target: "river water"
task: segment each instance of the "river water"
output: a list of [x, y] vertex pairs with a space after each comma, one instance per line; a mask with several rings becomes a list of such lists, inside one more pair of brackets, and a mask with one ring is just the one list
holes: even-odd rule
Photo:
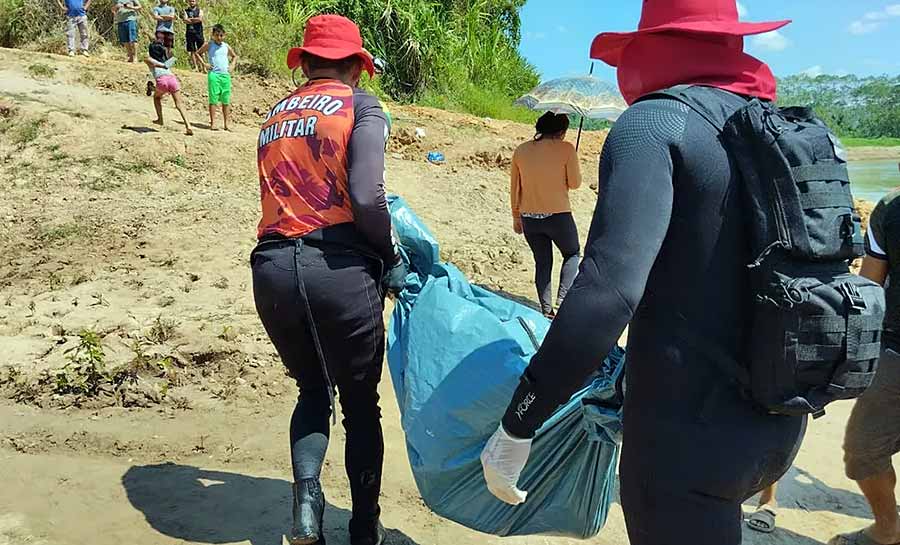
[[900, 172], [897, 158], [888, 160], [850, 161], [849, 166], [852, 192], [855, 198], [876, 202], [893, 189], [900, 187]]

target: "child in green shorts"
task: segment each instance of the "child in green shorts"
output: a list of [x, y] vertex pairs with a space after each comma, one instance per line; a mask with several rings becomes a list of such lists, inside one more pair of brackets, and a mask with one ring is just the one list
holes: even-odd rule
[[231, 77], [229, 71], [229, 65], [234, 62], [237, 57], [233, 49], [224, 41], [225, 31], [222, 25], [216, 24], [212, 30], [212, 40], [201, 47], [197, 52], [197, 56], [202, 60], [202, 55], [207, 54], [208, 62], [203, 61], [208, 74], [208, 85], [210, 126], [211, 130], [215, 130], [215, 112], [217, 107], [221, 105], [224, 122], [224, 130], [229, 131], [229, 122], [231, 98]]

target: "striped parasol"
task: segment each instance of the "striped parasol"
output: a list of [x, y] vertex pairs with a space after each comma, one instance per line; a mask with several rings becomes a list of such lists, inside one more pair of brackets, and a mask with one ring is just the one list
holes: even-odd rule
[[628, 107], [615, 86], [591, 76], [581, 76], [556, 79], [543, 83], [516, 101], [516, 104], [535, 110], [578, 115], [590, 119], [607, 119], [613, 121]]

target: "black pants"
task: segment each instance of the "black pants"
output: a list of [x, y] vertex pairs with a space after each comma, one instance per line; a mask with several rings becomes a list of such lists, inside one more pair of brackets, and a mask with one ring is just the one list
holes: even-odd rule
[[[319, 477], [330, 433], [331, 401], [330, 381], [337, 389], [344, 417], [343, 424], [347, 433], [345, 463], [351, 490], [353, 509], [350, 532], [364, 534], [372, 531], [380, 513], [378, 501], [381, 485], [384, 449], [377, 388], [381, 378], [384, 350], [383, 297], [379, 288], [380, 264], [344, 247], [319, 243], [315, 246], [291, 240], [260, 242], [251, 257], [254, 296], [258, 313], [267, 332], [285, 365], [297, 382], [300, 392], [290, 425], [292, 462], [295, 481]], [[319, 356], [312, 330], [314, 324], [325, 362]]]
[[551, 278], [553, 263], [553, 244], [562, 252], [563, 262], [557, 296], [557, 305], [561, 305], [578, 272], [580, 248], [577, 229], [572, 213], [557, 213], [545, 219], [522, 218], [524, 235], [533, 253], [535, 264], [535, 282], [542, 311], [546, 314], [553, 312], [553, 301], [551, 293]]

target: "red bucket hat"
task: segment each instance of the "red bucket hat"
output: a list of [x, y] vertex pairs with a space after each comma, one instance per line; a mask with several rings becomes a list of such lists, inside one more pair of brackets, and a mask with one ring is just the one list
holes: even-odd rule
[[623, 51], [636, 37], [647, 34], [670, 32], [736, 36], [745, 36], [766, 33], [783, 27], [791, 22], [790, 20], [754, 23], [739, 21], [736, 0], [644, 0], [641, 19], [637, 31], [625, 33], [601, 33], [593, 41], [590, 54], [591, 58], [598, 59], [614, 67], [618, 66]]
[[374, 58], [363, 46], [362, 38], [358, 27], [353, 21], [338, 15], [321, 15], [310, 18], [306, 25], [302, 47], [296, 47], [289, 50], [287, 58], [287, 65], [292, 70], [300, 66], [302, 55], [306, 53], [330, 60], [340, 60], [350, 57], [357, 56], [363, 61], [364, 67], [371, 77], [375, 74]]

